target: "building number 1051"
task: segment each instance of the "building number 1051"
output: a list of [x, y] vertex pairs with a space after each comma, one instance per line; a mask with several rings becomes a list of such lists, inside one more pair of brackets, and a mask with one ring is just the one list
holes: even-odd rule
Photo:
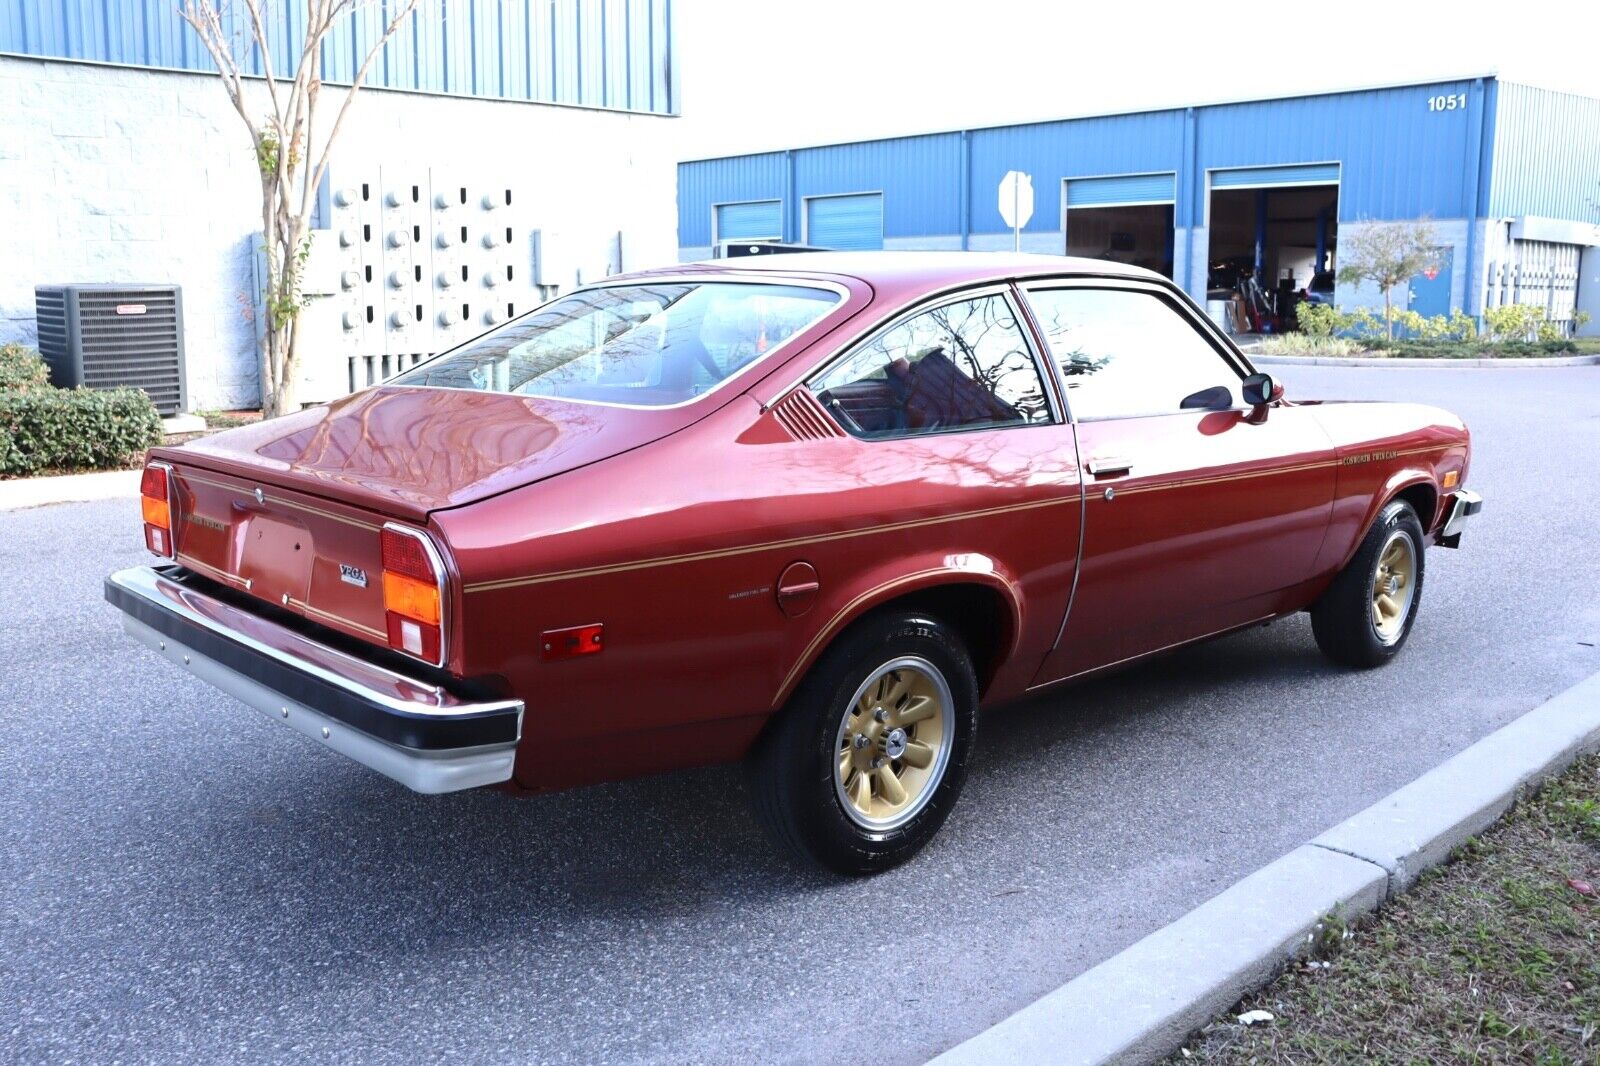
[[1467, 108], [1467, 94], [1463, 93], [1431, 96], [1428, 100], [1428, 107], [1431, 112], [1453, 111]]

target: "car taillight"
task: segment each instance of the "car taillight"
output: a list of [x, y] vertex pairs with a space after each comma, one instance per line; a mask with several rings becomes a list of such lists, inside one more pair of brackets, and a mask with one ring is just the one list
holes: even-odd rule
[[159, 557], [172, 558], [174, 554], [171, 496], [171, 467], [163, 463], [151, 463], [143, 470], [140, 492], [145, 541], [148, 550]]
[[437, 552], [425, 533], [390, 523], [381, 532], [382, 579], [387, 636], [389, 647], [436, 665], [442, 665], [443, 592], [444, 574]]

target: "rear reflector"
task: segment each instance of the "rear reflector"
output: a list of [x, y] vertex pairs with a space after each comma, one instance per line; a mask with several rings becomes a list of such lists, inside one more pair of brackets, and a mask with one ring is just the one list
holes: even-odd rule
[[546, 631], [541, 634], [542, 658], [547, 661], [559, 660], [597, 653], [603, 650], [603, 624], [593, 624]]

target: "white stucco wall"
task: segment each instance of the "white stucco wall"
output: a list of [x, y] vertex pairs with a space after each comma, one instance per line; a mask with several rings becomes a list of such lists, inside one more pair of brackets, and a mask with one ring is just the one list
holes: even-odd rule
[[[0, 57], [0, 340], [35, 341], [33, 285], [70, 282], [175, 283], [183, 286], [190, 407], [242, 407], [257, 401], [252, 236], [259, 226], [259, 185], [246, 132], [216, 76]], [[591, 260], [622, 231], [623, 265], [628, 270], [677, 260], [673, 118], [380, 90], [362, 90], [340, 133], [332, 172], [400, 166], [514, 173], [529, 227], [559, 230], [564, 244]], [[330, 126], [343, 89], [328, 85], [321, 101], [321, 126]], [[531, 286], [531, 263], [518, 283]]]

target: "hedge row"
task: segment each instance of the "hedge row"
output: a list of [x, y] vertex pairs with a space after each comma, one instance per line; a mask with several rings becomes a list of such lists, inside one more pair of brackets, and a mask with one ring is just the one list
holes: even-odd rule
[[163, 440], [161, 418], [147, 395], [138, 389], [97, 390], [44, 388], [24, 391], [0, 391], [0, 476], [28, 476], [51, 470], [104, 469], [125, 467], [133, 457]]

